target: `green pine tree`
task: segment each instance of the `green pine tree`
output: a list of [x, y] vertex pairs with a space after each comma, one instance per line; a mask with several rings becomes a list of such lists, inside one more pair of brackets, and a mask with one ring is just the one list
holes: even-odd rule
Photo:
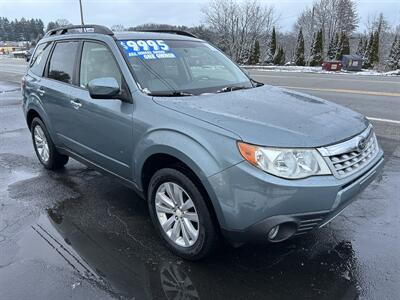
[[350, 54], [350, 50], [349, 39], [346, 34], [345, 32], [342, 32], [340, 36], [339, 46], [338, 49], [336, 57], [337, 60], [342, 60], [343, 56], [343, 55], [347, 55]]
[[363, 57], [365, 53], [365, 45], [364, 38], [361, 36], [359, 40], [358, 46], [357, 47], [356, 54], [361, 57]]
[[267, 63], [273, 63], [277, 48], [277, 43], [275, 27], [273, 27], [273, 28], [270, 41], [268, 47], [268, 52], [266, 60]]
[[333, 35], [330, 41], [328, 48], [327, 56], [329, 60], [334, 60], [336, 56], [337, 46], [338, 41], [336, 40], [337, 38], [337, 34]]
[[303, 34], [302, 29], [300, 29], [297, 40], [296, 48], [295, 52], [295, 56], [294, 61], [297, 66], [305, 66], [304, 51], [304, 38]]
[[339, 33], [337, 33], [335, 34], [334, 45], [334, 59], [337, 60], [338, 60], [338, 52], [339, 52], [341, 47], [340, 44], [340, 38]]
[[249, 58], [249, 62], [247, 62], [251, 65], [254, 65], [259, 63], [260, 57], [260, 45], [258, 40], [256, 40], [253, 46], [250, 57]]
[[280, 47], [280, 60], [278, 64], [280, 65], [284, 65], [286, 61], [286, 54], [284, 50], [283, 51], [283, 47]]
[[323, 33], [321, 28], [315, 35], [310, 58], [309, 65], [312, 66], [321, 66], [323, 61]]
[[379, 42], [380, 38], [379, 36], [379, 32], [378, 30], [374, 32], [373, 38], [372, 49], [371, 53], [371, 57], [370, 57], [372, 65], [374, 66], [379, 63]]
[[275, 53], [274, 60], [273, 58], [273, 63], [276, 65], [284, 65], [286, 60], [285, 52], [284, 51], [282, 47], [278, 47]]
[[373, 67], [373, 64], [371, 59], [372, 55], [373, 47], [374, 35], [375, 34], [371, 33], [367, 43], [365, 53], [363, 59], [363, 68], [364, 68], [368, 69]]
[[393, 43], [391, 49], [386, 66], [387, 69], [390, 70], [395, 70], [400, 69], [400, 40], [397, 35], [396, 35]]

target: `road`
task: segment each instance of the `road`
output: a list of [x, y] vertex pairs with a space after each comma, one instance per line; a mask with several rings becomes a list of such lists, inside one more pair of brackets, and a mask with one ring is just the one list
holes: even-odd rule
[[[340, 74], [327, 74], [284, 72], [258, 71], [250, 71], [251, 77], [264, 83], [281, 86], [297, 90], [301, 92], [307, 93], [347, 106], [360, 112], [373, 119], [384, 119], [400, 121], [400, 76], [375, 76]], [[377, 102], [379, 98], [379, 106]]]
[[2, 59], [0, 63], [0, 299], [250, 299], [397, 299], [400, 292], [400, 200], [400, 123], [400, 108], [399, 79], [364, 76], [280, 73], [252, 71], [256, 79], [266, 83], [294, 88], [353, 108], [371, 117], [381, 145], [385, 152], [386, 163], [382, 175], [358, 196], [357, 200], [329, 225], [302, 238], [268, 246], [247, 245], [237, 249], [225, 246], [214, 256], [201, 262], [191, 263], [181, 260], [168, 252], [157, 237], [150, 222], [146, 204], [130, 190], [112, 179], [87, 168], [72, 159], [63, 171], [50, 172], [43, 169], [36, 159], [20, 106], [19, 80], [25, 64], [21, 61]]

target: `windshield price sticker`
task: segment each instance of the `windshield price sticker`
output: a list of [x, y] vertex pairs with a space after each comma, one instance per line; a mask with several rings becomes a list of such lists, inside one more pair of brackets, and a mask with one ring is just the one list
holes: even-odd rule
[[171, 51], [169, 46], [162, 40], [129, 40], [127, 41], [121, 41], [120, 43], [129, 57], [139, 57], [143, 59], [159, 59], [172, 58], [176, 58], [176, 55]]

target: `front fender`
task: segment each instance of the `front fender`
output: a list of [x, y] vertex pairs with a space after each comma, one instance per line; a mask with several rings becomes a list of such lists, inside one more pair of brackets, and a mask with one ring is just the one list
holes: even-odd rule
[[[239, 156], [234, 154], [237, 152], [236, 141], [226, 136], [213, 137], [209, 132], [206, 139], [202, 139], [198, 136], [190, 135], [177, 131], [168, 129], [159, 129], [150, 132], [139, 142], [135, 148], [134, 161], [134, 177], [140, 189], [143, 189], [143, 184], [141, 176], [143, 167], [147, 159], [154, 154], [167, 154], [176, 158], [185, 164], [197, 175], [207, 192], [211, 200], [219, 222], [222, 227], [224, 223], [224, 220], [220, 205], [213, 189], [209, 182], [208, 178], [237, 163], [242, 160]], [[233, 153], [226, 153], [227, 149], [231, 149]], [[212, 145], [209, 141], [213, 141]]]

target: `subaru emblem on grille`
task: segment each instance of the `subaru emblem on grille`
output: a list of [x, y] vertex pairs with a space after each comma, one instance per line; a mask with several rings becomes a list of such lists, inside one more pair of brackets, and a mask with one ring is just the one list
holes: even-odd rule
[[367, 142], [368, 141], [364, 138], [361, 138], [358, 143], [357, 146], [358, 150], [361, 151], [365, 149]]

